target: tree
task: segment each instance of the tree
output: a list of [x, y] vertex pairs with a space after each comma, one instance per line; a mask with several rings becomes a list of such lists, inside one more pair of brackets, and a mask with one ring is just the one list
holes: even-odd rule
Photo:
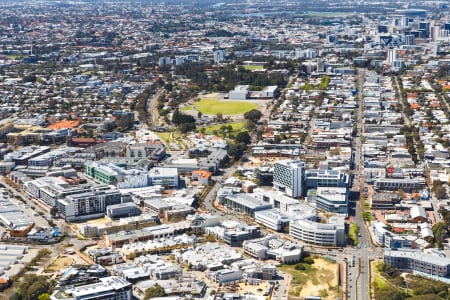
[[440, 180], [434, 180], [433, 182], [432, 191], [437, 199], [443, 199], [446, 197], [447, 193], [447, 191], [445, 187]]
[[40, 296], [45, 300], [45, 294], [49, 295], [47, 294], [51, 291], [52, 283], [44, 276], [39, 276], [32, 274], [34, 275], [26, 275], [17, 289], [12, 299], [29, 300], [34, 300], [38, 299], [41, 300]]
[[38, 300], [50, 300], [50, 295], [48, 293], [44, 293], [38, 296]]
[[126, 114], [121, 116], [116, 117], [115, 121], [116, 125], [122, 129], [124, 131], [132, 129], [134, 125], [134, 115], [130, 114]]
[[58, 213], [58, 209], [56, 207], [52, 207], [50, 210], [50, 215], [52, 216], [56, 216]]
[[33, 82], [33, 83], [36, 82], [37, 78], [35, 75], [28, 75], [22, 78], [24, 79], [22, 80], [24, 83]]
[[247, 145], [251, 142], [251, 138], [247, 131], [243, 131], [238, 133], [235, 138], [236, 143], [242, 143], [246, 145]]
[[181, 133], [187, 133], [187, 132], [195, 130], [196, 126], [195, 123], [183, 123], [179, 125], [178, 129], [179, 129]]
[[442, 246], [443, 241], [447, 234], [447, 230], [446, 225], [442, 222], [438, 222], [440, 223], [436, 223], [432, 228], [435, 239], [435, 243], [436, 242], [438, 247]]
[[230, 143], [228, 147], [228, 155], [232, 157], [235, 161], [239, 160], [244, 152], [247, 148], [246, 144], [240, 143]]
[[115, 123], [116, 122], [110, 121], [108, 121], [104, 123], [103, 128], [105, 132], [111, 132], [117, 127]]
[[195, 123], [195, 118], [192, 116], [181, 113], [179, 110], [175, 110], [172, 117], [172, 123], [176, 125], [179, 125], [185, 123]]
[[253, 109], [245, 113], [244, 114], [244, 118], [247, 120], [251, 121], [255, 123], [262, 117], [262, 113], [258, 110], [257, 109]]
[[146, 289], [144, 297], [144, 300], [147, 300], [152, 298], [165, 296], [165, 292], [164, 288], [159, 285], [160, 284], [155, 284], [154, 286], [147, 289]]

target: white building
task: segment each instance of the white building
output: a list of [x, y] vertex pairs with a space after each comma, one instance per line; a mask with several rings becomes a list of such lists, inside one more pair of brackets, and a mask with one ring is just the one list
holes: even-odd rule
[[211, 274], [211, 278], [212, 280], [220, 285], [228, 285], [240, 282], [243, 278], [243, 274], [241, 270], [226, 269], [223, 269], [216, 271]]
[[148, 172], [148, 177], [151, 183], [151, 185], [158, 185], [166, 187], [177, 188], [178, 186], [178, 172], [177, 168], [164, 168], [156, 167], [152, 169]]
[[120, 300], [132, 300], [132, 284], [122, 278], [115, 276], [109, 276], [111, 277], [99, 278], [100, 282], [91, 284], [76, 286], [71, 286], [62, 292], [58, 290], [53, 293], [50, 298], [52, 300], [74, 300], [97, 299]]
[[275, 163], [274, 166], [274, 171], [273, 180], [274, 188], [278, 190], [283, 192], [289, 196], [296, 198], [300, 197], [303, 192], [303, 181], [305, 169], [304, 163], [298, 160], [283, 160]]
[[267, 86], [258, 94], [260, 94], [260, 98], [273, 98], [275, 93], [278, 88], [278, 86]]
[[264, 210], [255, 212], [255, 221], [260, 224], [270, 229], [277, 231], [281, 231], [289, 225], [289, 221], [290, 221], [288, 216], [282, 213], [281, 213], [279, 209], [270, 209], [268, 210]]
[[222, 49], [218, 50], [215, 50], [214, 53], [214, 63], [217, 64], [225, 60], [225, 57], [224, 50], [220, 50]]
[[327, 224], [320, 223], [307, 220], [298, 220], [291, 222], [290, 227], [290, 236], [300, 240], [307, 243], [322, 246], [345, 246], [345, 224], [343, 218], [336, 217], [332, 217]]
[[249, 86], [247, 85], [237, 85], [234, 90], [229, 91], [229, 99], [238, 100], [245, 100], [247, 99], [249, 94], [249, 89], [248, 91]]
[[388, 49], [387, 51], [387, 55], [386, 62], [390, 64], [397, 60], [398, 58], [398, 49], [394, 48], [392, 49]]
[[347, 188], [343, 187], [318, 187], [317, 190], [316, 207], [324, 210], [328, 212], [332, 212], [342, 214], [348, 214], [348, 197]]

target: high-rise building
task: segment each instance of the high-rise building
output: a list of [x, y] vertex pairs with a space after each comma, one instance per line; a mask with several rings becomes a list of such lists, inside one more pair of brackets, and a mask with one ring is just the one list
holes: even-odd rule
[[440, 35], [441, 27], [438, 25], [432, 25], [430, 29], [430, 37], [432, 41], [437, 41], [439, 39]]
[[430, 22], [426, 21], [422, 21], [420, 22], [419, 23], [419, 31], [421, 31], [424, 38], [428, 38], [430, 34]]
[[301, 196], [303, 192], [303, 182], [305, 170], [305, 166], [304, 163], [298, 160], [284, 160], [282, 161], [278, 161], [274, 166], [274, 178], [273, 180], [274, 188], [292, 197], [297, 198]]
[[225, 57], [224, 50], [215, 50], [214, 53], [214, 63], [217, 64], [225, 60]]
[[398, 49], [394, 48], [392, 49], [388, 49], [387, 52], [387, 57], [386, 59], [387, 63], [391, 63], [397, 60], [398, 58]]
[[405, 46], [406, 45], [414, 45], [415, 43], [415, 36], [412, 34], [406, 34], [404, 37]]

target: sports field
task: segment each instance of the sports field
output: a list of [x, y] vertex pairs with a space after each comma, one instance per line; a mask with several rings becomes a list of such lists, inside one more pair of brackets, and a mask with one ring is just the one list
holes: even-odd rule
[[203, 98], [195, 104], [197, 110], [204, 114], [211, 115], [216, 115], [220, 113], [225, 116], [226, 115], [235, 115], [242, 114], [258, 107], [255, 103], [243, 101], [232, 101], [226, 100], [222, 101], [212, 98]]
[[262, 65], [243, 65], [242, 67], [247, 70], [253, 71], [257, 70], [261, 70], [265, 67]]

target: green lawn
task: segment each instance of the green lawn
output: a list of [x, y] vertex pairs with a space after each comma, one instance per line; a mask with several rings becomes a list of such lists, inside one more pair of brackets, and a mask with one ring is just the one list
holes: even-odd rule
[[242, 66], [244, 69], [252, 71], [259, 70], [263, 69], [265, 67], [262, 65], [242, 65]]
[[374, 277], [374, 283], [376, 287], [380, 289], [384, 289], [386, 287], [386, 283], [384, 279], [383, 279], [381, 275], [377, 274], [375, 274]]
[[7, 59], [18, 60], [22, 59], [26, 56], [25, 55], [17, 54], [10, 54], [12, 55], [7, 55], [6, 57]]
[[359, 228], [357, 224], [356, 223], [352, 223], [350, 227], [349, 233], [349, 237], [353, 240], [353, 245], [357, 245], [358, 243], [358, 236]]
[[[225, 125], [226, 126], [232, 126], [232, 130], [231, 132], [234, 133], [241, 131], [244, 128], [245, 122], [234, 122], [236, 123], [232, 123], [222, 124], [212, 125], [205, 127], [205, 134], [214, 134], [214, 131], [217, 131], [220, 136], [221, 131], [221, 127]], [[231, 133], [230, 132], [226, 132], [229, 133]]]
[[[175, 142], [172, 138], [171, 140], [171, 132], [158, 132], [157, 135], [167, 144]], [[173, 133], [173, 137], [176, 137], [177, 133]]]
[[242, 114], [258, 107], [257, 104], [251, 102], [237, 101], [230, 101], [226, 100], [224, 101], [220, 101], [216, 99], [210, 98], [203, 98], [195, 104], [197, 108], [201, 113], [209, 115], [216, 115], [220, 113], [225, 116], [228, 115], [235, 115]]
[[191, 105], [187, 105], [189, 106], [184, 106], [180, 109], [183, 111], [187, 111], [195, 109], [195, 106]]

